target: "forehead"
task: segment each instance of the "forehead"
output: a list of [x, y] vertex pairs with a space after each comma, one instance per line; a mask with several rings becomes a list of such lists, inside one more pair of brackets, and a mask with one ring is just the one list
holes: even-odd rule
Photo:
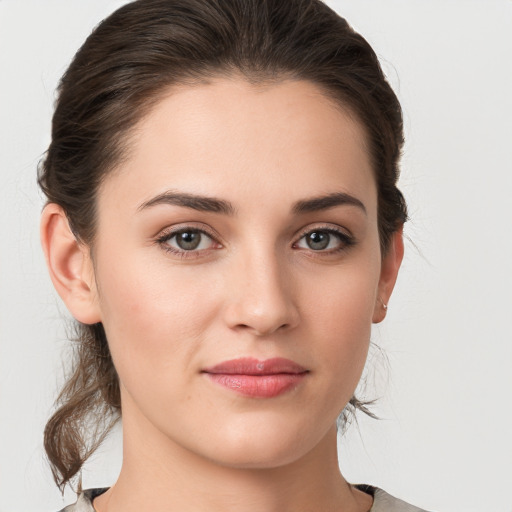
[[282, 202], [284, 190], [291, 201], [310, 195], [334, 192], [348, 192], [376, 203], [376, 191], [364, 128], [350, 112], [332, 99], [317, 85], [304, 80], [291, 80], [255, 85], [239, 77], [223, 77], [204, 84], [171, 87], [137, 125], [130, 136], [128, 156], [119, 167], [104, 183], [103, 192], [112, 187], [124, 190], [126, 199], [132, 198], [140, 203], [169, 188], [218, 197], [233, 196], [233, 201], [257, 194], [270, 201], [273, 197]]

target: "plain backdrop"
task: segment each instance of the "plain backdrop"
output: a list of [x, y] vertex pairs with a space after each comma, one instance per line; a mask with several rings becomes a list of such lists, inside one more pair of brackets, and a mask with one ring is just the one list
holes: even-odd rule
[[[367, 396], [381, 397], [376, 410], [382, 420], [359, 419], [341, 440], [340, 456], [342, 470], [350, 481], [376, 484], [395, 495], [430, 510], [441, 512], [512, 512], [512, 337], [510, 325], [512, 308], [512, 0], [330, 0], [330, 4], [372, 43], [403, 105], [407, 135], [400, 185], [410, 205], [411, 221], [406, 225], [407, 245], [403, 269], [385, 321], [373, 331], [373, 342], [383, 350], [372, 350], [368, 367]], [[47, 276], [38, 238], [38, 218], [43, 201], [35, 185], [36, 165], [48, 144], [55, 85], [78, 47], [98, 21], [124, 2], [111, 0], [0, 0], [0, 406], [0, 512], [54, 512], [74, 499], [70, 491], [63, 499], [54, 485], [42, 451], [42, 432], [58, 388], [68, 345], [62, 319], [66, 315]], [[84, 487], [112, 485], [120, 466], [119, 430], [98, 453], [84, 471]]]

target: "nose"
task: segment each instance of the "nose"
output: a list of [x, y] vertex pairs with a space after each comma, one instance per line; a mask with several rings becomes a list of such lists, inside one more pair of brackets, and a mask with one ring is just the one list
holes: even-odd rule
[[232, 329], [247, 331], [256, 336], [265, 336], [280, 331], [288, 330], [296, 327], [299, 322], [299, 311], [297, 307], [293, 280], [286, 268], [274, 258], [254, 255], [242, 258], [229, 278], [228, 297], [225, 312], [225, 319], [228, 325]]

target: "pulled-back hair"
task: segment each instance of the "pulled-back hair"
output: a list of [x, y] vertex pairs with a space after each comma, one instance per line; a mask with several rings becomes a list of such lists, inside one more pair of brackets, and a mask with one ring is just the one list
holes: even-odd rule
[[[76, 54], [60, 83], [52, 127], [52, 141], [39, 167], [38, 181], [48, 201], [62, 206], [77, 241], [93, 247], [96, 227], [96, 196], [103, 179], [128, 155], [131, 130], [173, 85], [206, 83], [214, 77], [240, 75], [251, 83], [276, 82], [286, 79], [311, 81], [355, 116], [364, 126], [378, 190], [378, 226], [382, 253], [386, 252], [392, 235], [407, 218], [405, 202], [396, 185], [399, 173], [398, 163], [403, 142], [402, 112], [396, 96], [387, 82], [374, 52], [366, 40], [352, 29], [347, 22], [319, 0], [137, 0], [122, 7], [100, 23]], [[103, 325], [99, 323], [92, 325], [78, 324], [73, 368], [58, 399], [58, 408], [48, 422], [45, 431], [45, 447], [56, 483], [62, 488], [77, 474], [85, 461], [102, 441], [120, 415], [121, 404], [118, 378], [110, 354]], [[363, 403], [353, 397], [347, 407], [370, 413]]]

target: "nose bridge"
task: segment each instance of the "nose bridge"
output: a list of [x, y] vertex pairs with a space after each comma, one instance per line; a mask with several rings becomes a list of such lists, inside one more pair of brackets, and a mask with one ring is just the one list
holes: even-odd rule
[[274, 244], [254, 240], [246, 249], [238, 254], [236, 263], [231, 282], [228, 310], [228, 321], [231, 327], [244, 328], [258, 335], [270, 334], [278, 330], [295, 326], [298, 321], [298, 311], [295, 304], [293, 290], [293, 284], [290, 280], [285, 257], [279, 254]]

